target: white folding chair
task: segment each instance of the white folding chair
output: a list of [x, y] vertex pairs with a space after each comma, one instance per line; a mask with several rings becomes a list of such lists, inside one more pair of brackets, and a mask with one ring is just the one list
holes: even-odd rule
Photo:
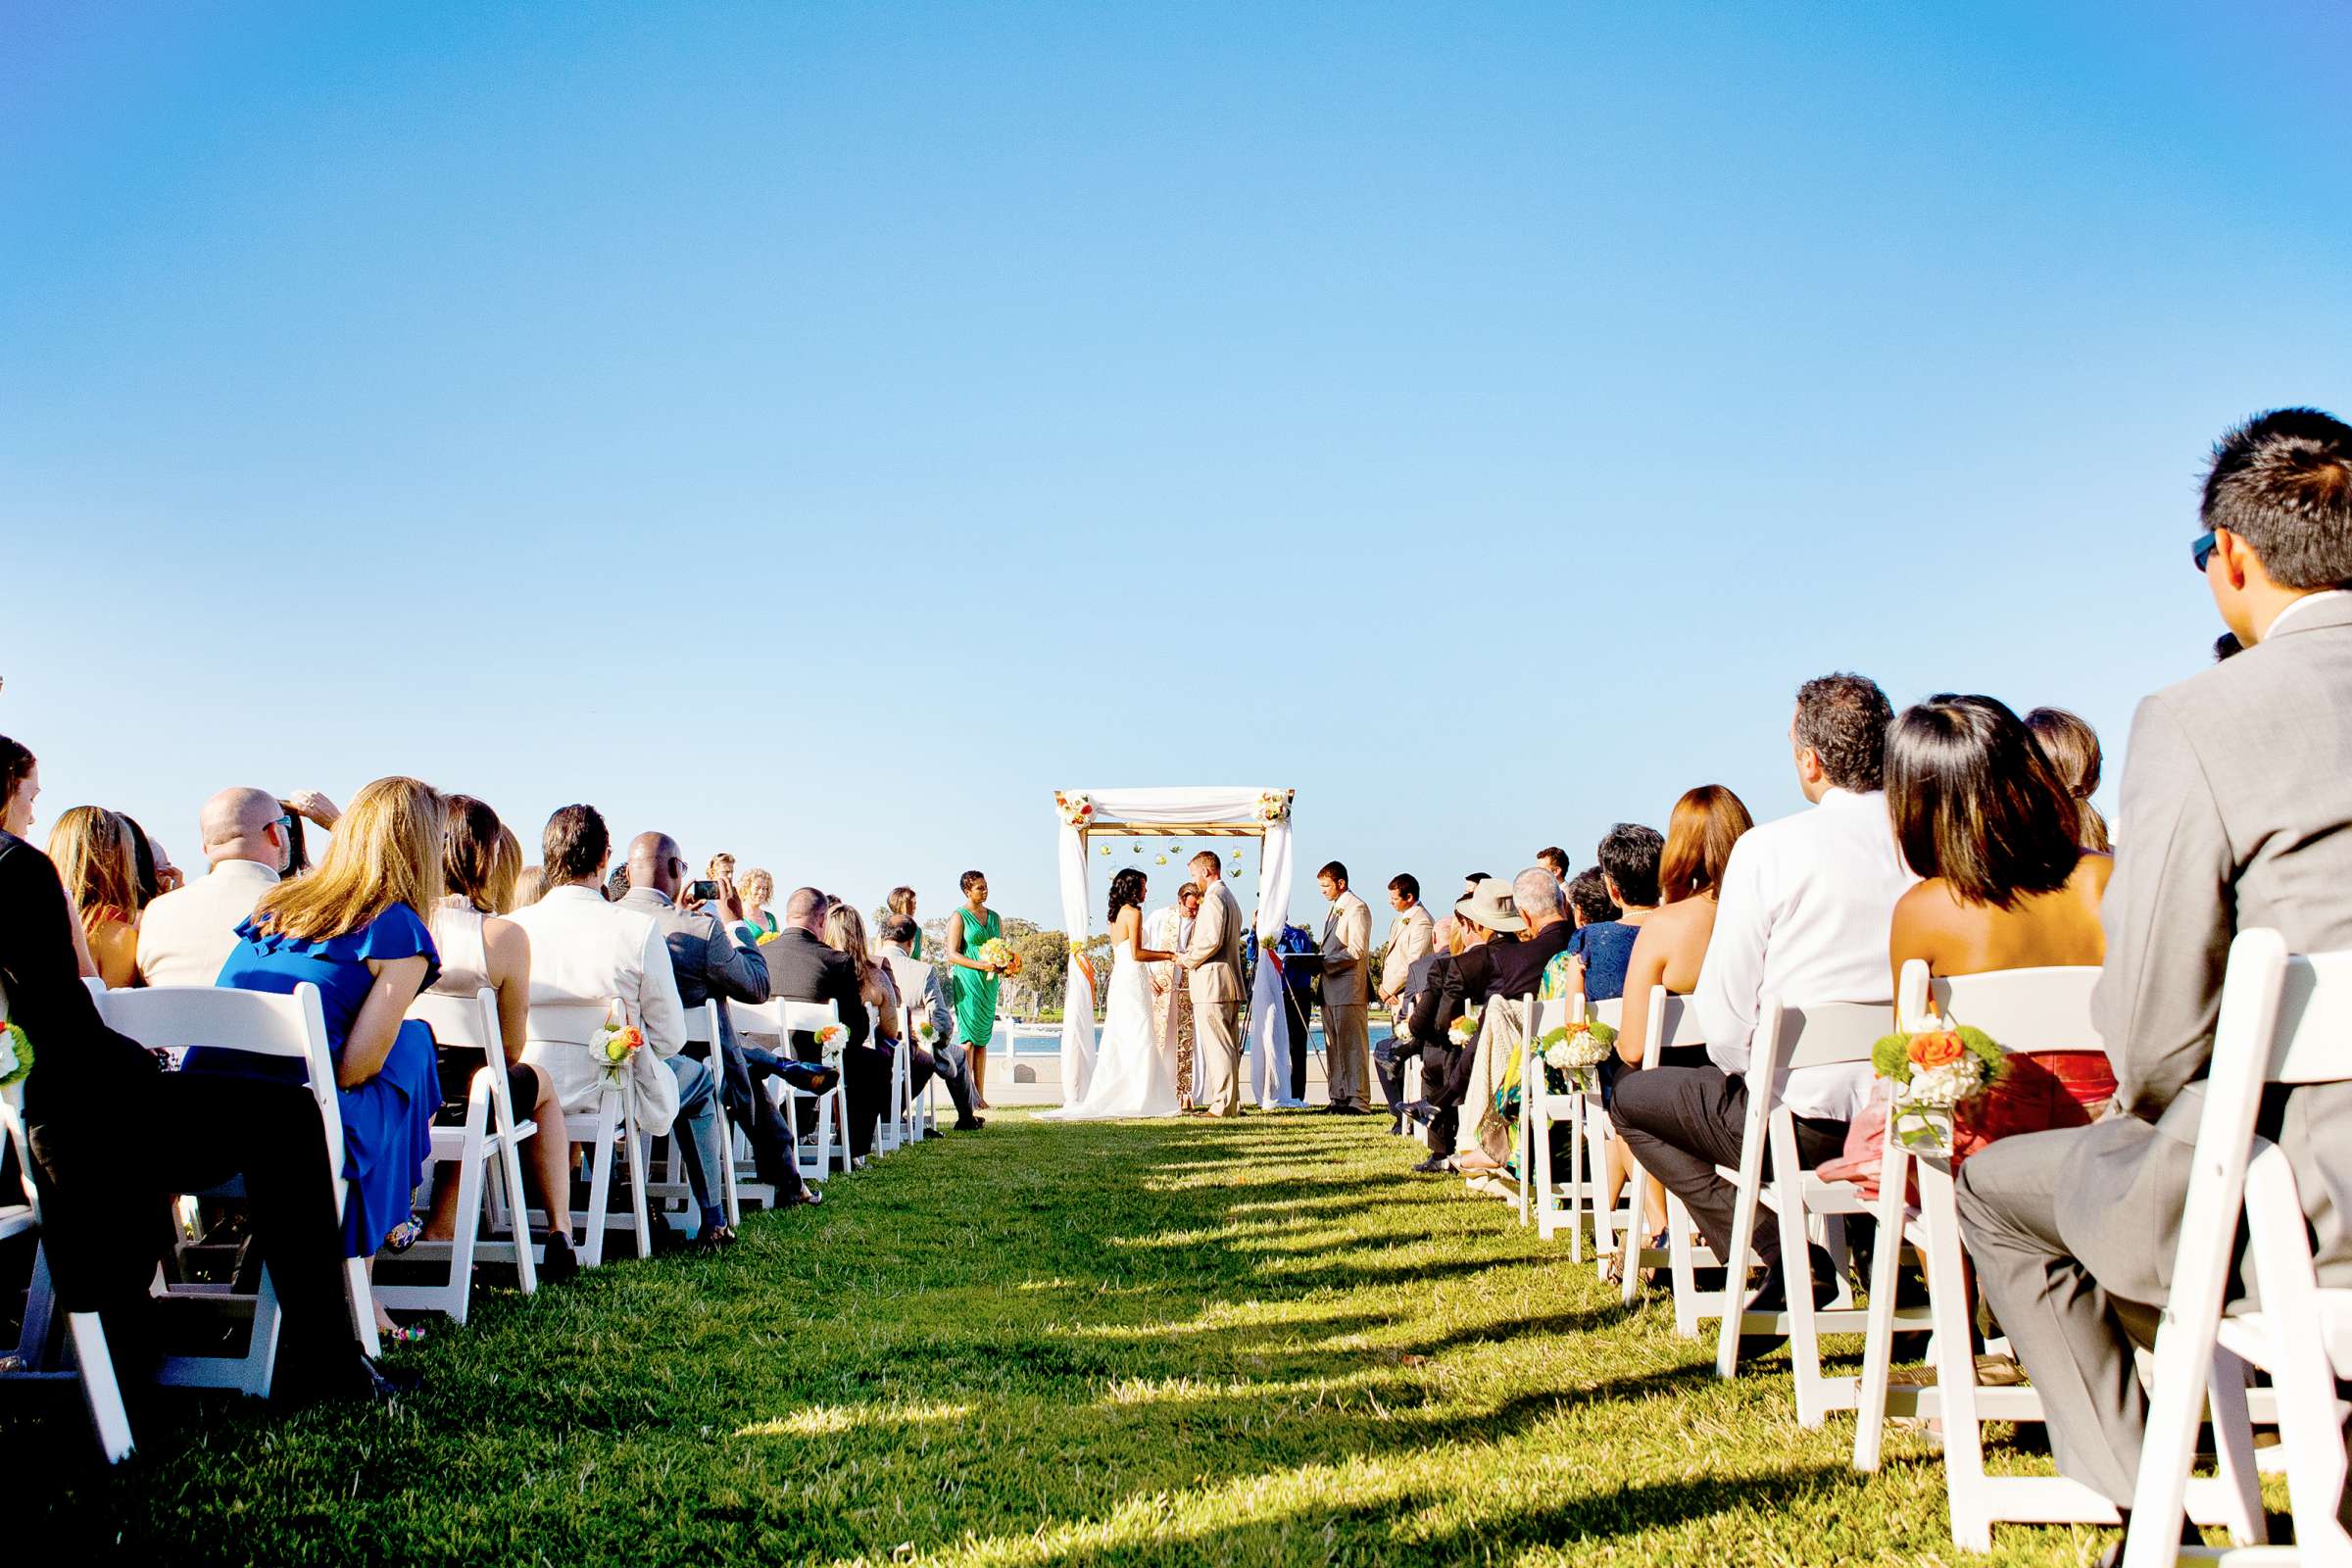
[[[581, 1226], [580, 1265], [589, 1268], [601, 1265], [608, 1230], [632, 1230], [640, 1258], [652, 1255], [652, 1242], [643, 1155], [633, 1083], [625, 1074], [618, 1082], [606, 1084], [591, 1109], [565, 1113], [563, 1133], [569, 1143], [589, 1146], [589, 1191], [586, 1211], [574, 1222]], [[535, 1004], [529, 1008], [529, 1039], [550, 1049], [584, 1050], [610, 1013], [612, 1000], [591, 1002]], [[630, 1207], [624, 1215], [611, 1209], [614, 1157], [626, 1165]]]
[[[2029, 1387], [1979, 1386], [1951, 1168], [1945, 1162], [1914, 1157], [1888, 1128], [1873, 1210], [1879, 1228], [1852, 1463], [1857, 1470], [1876, 1470], [1882, 1453], [1884, 1423], [1888, 1417], [1936, 1417], [1942, 1421], [1948, 1505], [1954, 1542], [1969, 1549], [1989, 1550], [1994, 1521], [2101, 1523], [2114, 1520], [2114, 1509], [2093, 1492], [2060, 1476], [1987, 1476], [1984, 1468], [1983, 1420], [2038, 1421], [2043, 1416], [2038, 1394]], [[2033, 968], [1932, 980], [1923, 960], [1911, 960], [1900, 975], [1895, 1017], [1911, 1024], [1934, 1012], [1985, 1031], [2007, 1051], [2100, 1050], [2089, 1003], [2100, 970], [2087, 966]], [[1901, 1244], [1911, 1246], [1922, 1259], [1929, 1290], [1936, 1382], [1933, 1387], [1891, 1384], [1894, 1298]], [[1916, 1206], [1906, 1197], [1915, 1178], [1921, 1195]]]
[[[445, 1277], [424, 1283], [375, 1282], [373, 1295], [388, 1308], [441, 1311], [460, 1324], [467, 1318], [474, 1260], [485, 1256], [513, 1261], [522, 1293], [535, 1293], [536, 1272], [527, 1217], [529, 1206], [522, 1185], [519, 1142], [538, 1131], [535, 1121], [514, 1116], [493, 991], [484, 987], [471, 998], [419, 994], [407, 1014], [431, 1028], [438, 1050], [482, 1056], [483, 1064], [471, 1074], [466, 1123], [456, 1126], [434, 1125], [430, 1161], [455, 1163], [458, 1183], [456, 1230], [451, 1242], [419, 1241], [399, 1256], [402, 1266], [442, 1263]], [[499, 1207], [516, 1222], [512, 1241], [482, 1238], [483, 1211], [495, 1193]]]
[[896, 1152], [906, 1140], [906, 1131], [911, 1105], [911, 1056], [902, 1018], [901, 1038], [892, 1043], [891, 1074], [887, 1102], [876, 1127], [875, 1152], [879, 1153]]
[[[822, 1182], [830, 1173], [838, 1151], [839, 1169], [846, 1173], [851, 1167], [846, 1076], [822, 1094], [798, 1089], [775, 1077], [766, 1080], [769, 1096], [782, 1111], [794, 1159], [805, 1182]], [[774, 1039], [779, 1056], [790, 1056], [790, 1034], [812, 1031], [839, 1020], [836, 1004], [773, 999], [759, 1004], [733, 1004], [737, 1029], [746, 1033]], [[800, 1109], [806, 1104], [810, 1112], [808, 1131], [814, 1147], [804, 1148]]]
[[[1864, 1334], [1867, 1314], [1852, 1304], [1843, 1235], [1843, 1217], [1868, 1211], [1856, 1189], [1847, 1183], [1825, 1181], [1799, 1166], [1793, 1114], [1780, 1100], [1788, 1072], [1809, 1067], [1869, 1061], [1875, 1041], [1888, 1031], [1889, 1011], [1886, 1004], [1819, 1004], [1801, 1007], [1769, 998], [1761, 1007], [1747, 1076], [1748, 1102], [1739, 1167], [1717, 1170], [1737, 1185], [1718, 1339], [1717, 1375], [1729, 1379], [1737, 1374], [1739, 1338], [1743, 1334], [1785, 1335], [1789, 1339], [1798, 1420], [1805, 1427], [1820, 1426], [1832, 1408], [1852, 1408], [1858, 1396], [1853, 1382], [1821, 1375], [1819, 1338], [1824, 1333]], [[1743, 1310], [1744, 1279], [1760, 1210], [1774, 1210], [1787, 1287], [1787, 1305], [1780, 1311]], [[1814, 1306], [1810, 1248], [1817, 1223], [1838, 1271], [1837, 1296], [1827, 1307]], [[1769, 1150], [1771, 1179], [1763, 1175]]]
[[[707, 1064], [712, 1076], [717, 1122], [716, 1127], [720, 1166], [716, 1176], [726, 1225], [732, 1227], [741, 1223], [741, 1197], [736, 1170], [736, 1133], [724, 1104], [725, 1073], [721, 1010], [730, 1004], [722, 999], [711, 997], [700, 1007], [687, 1011], [684, 1040], [688, 1046], [700, 1044], [709, 1048]], [[682, 1167], [684, 1140], [690, 1135], [673, 1126], [670, 1158], [674, 1165], [673, 1178], [681, 1186], [686, 1201], [696, 1201]]]
[[[1596, 1191], [1585, 1166], [1585, 1096], [1579, 1089], [1556, 1095], [1549, 1090], [1547, 1071], [1542, 1059], [1542, 1037], [1570, 1021], [1570, 1005], [1565, 999], [1541, 1001], [1529, 997], [1514, 1004], [1534, 1011], [1520, 1050], [1522, 1158], [1532, 1179], [1522, 1184], [1521, 1223], [1532, 1214], [1540, 1239], [1550, 1240], [1564, 1224], [1571, 1232], [1571, 1260], [1583, 1261], [1583, 1219]], [[1551, 1141], [1552, 1125], [1565, 1122], [1569, 1127], [1569, 1175], [1564, 1185], [1555, 1179]]]
[[[0, 1356], [0, 1383], [76, 1381], [80, 1386], [101, 1450], [108, 1464], [120, 1463], [134, 1451], [133, 1437], [99, 1314], [82, 1311], [58, 1314], [44, 1247], [38, 1240], [39, 1208], [17, 1090], [0, 1091], [0, 1147], [14, 1150], [22, 1184], [22, 1201], [0, 1204], [0, 1242], [29, 1232], [37, 1234], [18, 1343], [13, 1352]], [[0, 1019], [7, 1017], [5, 996], [0, 994]], [[69, 1347], [73, 1365], [66, 1365]]]
[[[1696, 1268], [1721, 1266], [1702, 1238], [1696, 1236], [1687, 1208], [1673, 1192], [1666, 1192], [1666, 1247], [1646, 1246], [1642, 1194], [1646, 1177], [1637, 1160], [1628, 1157], [1628, 1180], [1610, 1223], [1621, 1247], [1628, 1250], [1620, 1285], [1622, 1303], [1633, 1304], [1644, 1270], [1662, 1267], [1668, 1270], [1675, 1310], [1676, 1332], [1684, 1338], [1696, 1338], [1700, 1316], [1720, 1316], [1722, 1293], [1700, 1293], [1695, 1286]], [[1642, 1069], [1656, 1069], [1664, 1050], [1697, 1045], [1695, 1016], [1684, 1000], [1659, 986], [1649, 990]], [[1596, 1102], [1589, 1108], [1592, 1121], [1607, 1127], [1607, 1111]], [[1623, 1001], [1606, 1020], [1621, 1028]], [[1606, 1136], [1617, 1137], [1612, 1126]]]
[[[342, 1218], [349, 1194], [344, 1176], [344, 1133], [318, 989], [305, 982], [288, 995], [214, 987], [167, 987], [107, 991], [96, 999], [108, 1026], [145, 1046], [180, 1051], [206, 1046], [297, 1062], [321, 1116], [323, 1171], [332, 1188], [336, 1217]], [[251, 1332], [243, 1355], [165, 1357], [158, 1370], [159, 1382], [178, 1386], [232, 1389], [259, 1397], [270, 1394], [280, 1317], [274, 1287], [265, 1265], [257, 1293], [249, 1297], [219, 1286], [161, 1286], [155, 1292], [166, 1298], [251, 1303]], [[364, 1257], [346, 1260], [347, 1287], [357, 1338], [368, 1355], [379, 1353], [371, 1293]], [[241, 1178], [198, 1196], [242, 1197]]]
[[[2190, 1492], [2198, 1423], [2210, 1400], [2221, 1494], [2233, 1544], [2257, 1549], [2192, 1553], [2221, 1559], [2352, 1564], [2352, 1542], [2337, 1514], [2348, 1472], [2336, 1382], [2352, 1376], [2352, 1288], [2319, 1286], [2304, 1206], [2286, 1152], [2255, 1131], [2267, 1086], [2352, 1082], [2352, 950], [2294, 958], [2277, 930], [2239, 932], [2230, 953], [2171, 1286], [2154, 1348], [2151, 1397], [2124, 1562], [2128, 1568], [2161, 1568], [2179, 1558], [2178, 1527]], [[2265, 1524], [2256, 1482], [2246, 1385], [2249, 1366], [2271, 1375], [2295, 1538], [2293, 1547], [2263, 1547]], [[2242, 1212], [2260, 1305], [2229, 1302]]]

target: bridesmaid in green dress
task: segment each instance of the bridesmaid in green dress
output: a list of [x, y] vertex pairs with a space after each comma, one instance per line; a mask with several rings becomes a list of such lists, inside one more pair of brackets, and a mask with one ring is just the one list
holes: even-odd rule
[[969, 869], [960, 878], [960, 887], [967, 901], [950, 924], [949, 938], [952, 990], [958, 1035], [964, 1043], [970, 1064], [975, 1109], [989, 1108], [984, 1093], [986, 1051], [994, 1031], [1000, 983], [999, 973], [976, 958], [985, 942], [1004, 936], [1000, 915], [986, 907], [988, 885], [983, 872]]

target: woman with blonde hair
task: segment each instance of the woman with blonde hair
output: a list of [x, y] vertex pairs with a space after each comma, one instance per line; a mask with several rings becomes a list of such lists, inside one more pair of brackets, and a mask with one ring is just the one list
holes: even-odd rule
[[[1693, 990], [1714, 928], [1720, 886], [1737, 841], [1755, 824], [1743, 802], [1728, 787], [1710, 784], [1687, 791], [1673, 808], [1658, 867], [1659, 906], [1641, 926], [1626, 964], [1618, 1050], [1621, 1072], [1641, 1067], [1647, 1045], [1647, 1017], [1653, 991], [1662, 988], [1670, 995], [1688, 995]], [[1665, 1229], [1664, 1188], [1651, 1176], [1642, 1183], [1645, 1227], [1653, 1246]], [[1612, 1139], [1608, 1146], [1606, 1191], [1612, 1204], [1632, 1169], [1622, 1139]], [[1700, 1064], [1704, 1049], [1692, 1046], [1662, 1054], [1661, 1064]], [[1611, 1261], [1610, 1278], [1620, 1278], [1624, 1253]], [[1688, 1053], [1697, 1054], [1688, 1062], [1675, 1061]]]
[[767, 906], [774, 897], [774, 880], [766, 869], [755, 867], [744, 872], [736, 888], [742, 910], [742, 917], [732, 929], [738, 946], [755, 947], [780, 931], [779, 921]]
[[[859, 995], [872, 1020], [871, 1040], [899, 1041], [903, 1027], [895, 983], [887, 965], [875, 962], [862, 918], [855, 906], [843, 901], [828, 908], [821, 923], [824, 944], [848, 956], [856, 972]], [[879, 1058], [878, 1071], [846, 1072], [853, 1155], [861, 1159], [869, 1152], [890, 1091], [892, 1047], [871, 1045], [854, 1048]]]
[[[435, 790], [414, 778], [392, 777], [371, 782], [354, 799], [314, 870], [270, 889], [245, 922], [218, 984], [285, 995], [306, 982], [318, 987], [336, 1074], [349, 1185], [343, 1218], [345, 1256], [371, 1257], [382, 1247], [405, 1250], [420, 1229], [410, 1216], [410, 1200], [428, 1159], [439, 1089], [432, 1036], [424, 1024], [404, 1018], [415, 998], [433, 984], [441, 967], [428, 923], [443, 895], [444, 800]], [[403, 1342], [421, 1335], [394, 1326], [378, 1306], [378, 1329]]]
[[139, 887], [134, 847], [126, 818], [100, 808], [85, 806], [69, 808], [59, 818], [48, 840], [47, 852], [77, 913], [94, 972], [111, 990], [135, 984]]

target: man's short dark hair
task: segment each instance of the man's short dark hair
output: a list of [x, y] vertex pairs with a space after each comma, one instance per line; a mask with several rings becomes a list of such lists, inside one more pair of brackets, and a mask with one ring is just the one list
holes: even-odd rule
[[1345, 886], [1348, 883], [1348, 870], [1343, 862], [1333, 860], [1322, 866], [1317, 873], [1319, 877], [1327, 877]]
[[1403, 898], [1408, 905], [1419, 901], [1421, 892], [1417, 879], [1409, 873], [1400, 873], [1390, 881], [1389, 890]]
[[1570, 904], [1586, 925], [1616, 920], [1623, 911], [1608, 896], [1600, 868], [1596, 866], [1581, 871], [1567, 884], [1566, 893]]
[[546, 884], [551, 887], [595, 875], [611, 850], [611, 839], [605, 820], [593, 806], [575, 804], [559, 808], [549, 819], [543, 833], [543, 873]]
[[919, 932], [918, 924], [910, 918], [903, 915], [895, 915], [882, 923], [881, 935], [884, 942], [906, 945], [910, 943]]
[[2352, 582], [2352, 427], [2318, 410], [2291, 407], [2264, 414], [2228, 431], [2217, 444], [2203, 490], [2201, 515], [2207, 528], [2228, 529], [2250, 545], [2273, 579], [2282, 587], [2311, 591]]
[[1570, 863], [1563, 850], [1556, 846], [1550, 846], [1539, 851], [1536, 857], [1537, 861], [1552, 871], [1557, 876], [1565, 876]]
[[1659, 869], [1664, 847], [1664, 836], [1656, 830], [1637, 823], [1616, 823], [1601, 840], [1596, 853], [1600, 869], [1611, 879], [1626, 902], [1638, 907], [1653, 907], [1659, 903]]
[[1795, 744], [1814, 750], [1830, 785], [1860, 794], [1883, 789], [1886, 735], [1893, 716], [1889, 702], [1875, 681], [1857, 674], [1836, 673], [1806, 681], [1796, 693]]

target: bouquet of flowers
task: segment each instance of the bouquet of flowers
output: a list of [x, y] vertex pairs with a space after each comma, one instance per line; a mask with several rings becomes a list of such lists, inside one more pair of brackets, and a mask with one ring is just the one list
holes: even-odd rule
[[1009, 943], [1001, 938], [992, 938], [982, 944], [976, 959], [990, 969], [1006, 976], [1018, 975], [1021, 966], [1019, 956]]
[[936, 1044], [939, 1036], [937, 1025], [929, 1019], [922, 1019], [915, 1023], [913, 1033], [918, 1042], [928, 1048]]
[[30, 1071], [33, 1061], [32, 1048], [21, 1025], [11, 1022], [0, 1026], [0, 1089], [12, 1088], [23, 1082]]
[[1963, 1105], [1982, 1098], [2005, 1069], [2005, 1053], [1984, 1031], [1931, 1016], [1925, 1028], [1887, 1034], [1874, 1045], [1873, 1063], [1877, 1075], [1889, 1081], [1892, 1092], [1892, 1135], [1908, 1149], [1949, 1158], [1955, 1144], [1955, 1116]]
[[820, 1059], [826, 1068], [837, 1073], [842, 1069], [848, 1035], [846, 1025], [837, 1021], [826, 1023], [813, 1032], [813, 1038], [820, 1052]]
[[592, 1053], [610, 1081], [616, 1083], [627, 1083], [635, 1055], [646, 1044], [642, 1031], [627, 1022], [616, 1007], [611, 1010], [591, 1046]]
[[1054, 797], [1057, 809], [1066, 826], [1083, 827], [1090, 824], [1096, 809], [1089, 797], [1081, 792], [1068, 793], [1056, 792]]
[[1291, 792], [1269, 790], [1261, 793], [1255, 809], [1259, 821], [1270, 824], [1286, 820], [1291, 808]]
[[1481, 1021], [1480, 1012], [1475, 1009], [1468, 1009], [1448, 1026], [1448, 1038], [1455, 1047], [1468, 1047], [1474, 1044], [1477, 1038]]
[[1596, 1068], [1615, 1052], [1619, 1032], [1603, 1021], [1579, 1021], [1549, 1031], [1537, 1044], [1546, 1071], [1546, 1088], [1555, 1093], [1598, 1093], [1599, 1087]]
[[763, 947], [779, 940], [782, 934], [781, 927], [777, 930], [763, 932], [757, 937], [755, 946]]

